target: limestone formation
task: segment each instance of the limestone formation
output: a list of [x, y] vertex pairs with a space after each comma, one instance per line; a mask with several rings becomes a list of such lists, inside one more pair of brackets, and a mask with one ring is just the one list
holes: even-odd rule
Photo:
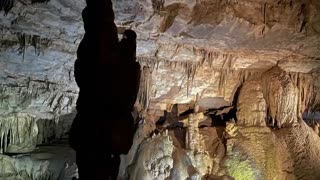
[[256, 81], [250, 80], [251, 81], [246, 81], [242, 86], [240, 92], [237, 107], [237, 123], [238, 125], [249, 126], [266, 126], [267, 108], [266, 100], [264, 99], [262, 86], [261, 81], [257, 80]]
[[264, 95], [267, 105], [268, 112], [268, 117], [270, 121], [271, 126], [275, 126], [279, 128], [287, 126], [291, 126], [298, 122], [298, 88], [294, 84], [291, 79], [289, 75], [287, 74], [277, 66], [276, 66], [263, 74], [263, 85]]
[[61, 147], [53, 149], [52, 147], [43, 147], [43, 148], [29, 154], [15, 155], [4, 155], [0, 154], [0, 179], [9, 180], [27, 180], [42, 179], [65, 180], [70, 179], [75, 175], [69, 170], [75, 166], [65, 161], [70, 161], [66, 157], [71, 155], [70, 149]]
[[228, 141], [228, 151], [226, 164], [229, 170], [230, 175], [238, 179], [301, 179], [319, 179], [318, 166], [320, 162], [316, 159], [319, 155], [318, 142], [320, 140], [317, 135], [313, 133], [311, 129], [307, 127], [305, 123], [301, 122], [296, 128], [285, 128], [275, 131], [265, 127], [245, 127], [239, 129], [240, 136]]
[[[137, 59], [142, 66], [140, 90], [135, 112], [139, 123], [132, 148], [127, 156], [122, 156], [119, 179], [199, 179], [203, 178], [268, 179], [319, 179], [319, 143], [320, 139], [317, 129], [320, 119], [320, 3], [316, 0], [303, 1], [275, 0], [262, 1], [240, 0], [200, 0], [115, 0], [113, 3], [118, 31], [122, 32], [126, 29], [134, 29], [137, 33]], [[84, 34], [81, 12], [85, 5], [85, 0], [52, 0], [48, 1], [8, 0], [0, 2], [0, 153], [24, 153], [34, 151], [38, 145], [67, 137], [71, 122], [74, 116], [78, 90], [74, 81], [73, 66], [76, 59], [76, 50]], [[21, 178], [30, 179], [33, 173], [17, 169], [17, 158], [1, 155], [0, 177]], [[177, 122], [177, 126], [157, 125], [158, 121], [166, 118], [165, 114], [172, 111], [173, 104], [177, 106], [177, 116], [172, 116], [170, 122]], [[199, 104], [202, 114], [193, 110], [195, 103]], [[38, 172], [39, 178], [45, 177], [44, 169]], [[202, 116], [208, 121], [205, 125], [199, 123]], [[222, 122], [218, 125], [214, 125], [215, 118]]]
[[312, 127], [312, 129], [316, 135], [319, 135], [319, 125], [316, 121], [311, 127]]
[[203, 113], [195, 113], [197, 114], [193, 114], [189, 115], [188, 120], [186, 121], [188, 121], [186, 137], [186, 148], [196, 152], [202, 151], [203, 147], [202, 149], [200, 141], [199, 125], [199, 121], [203, 119], [204, 118]]
[[174, 147], [172, 143], [172, 139], [169, 136], [157, 134], [152, 137], [154, 138], [143, 141], [140, 145], [135, 155], [137, 159], [131, 164], [132, 168], [129, 174], [129, 179], [166, 179], [170, 175], [170, 171], [173, 167], [173, 163], [172, 154], [174, 150]]
[[226, 138], [233, 138], [237, 136], [238, 134], [238, 127], [237, 127], [234, 119], [231, 120], [227, 122], [226, 121], [226, 126], [225, 130]]

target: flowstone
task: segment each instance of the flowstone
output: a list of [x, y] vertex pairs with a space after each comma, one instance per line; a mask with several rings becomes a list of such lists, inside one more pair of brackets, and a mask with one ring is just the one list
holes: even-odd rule
[[170, 136], [158, 134], [158, 135], [153, 134], [152, 138], [144, 140], [140, 145], [136, 155], [136, 161], [131, 166], [129, 175], [131, 180], [139, 179], [143, 180], [147, 180], [156, 179], [163, 180], [167, 178], [170, 174], [170, 170], [172, 169], [173, 165], [173, 160], [172, 155], [174, 148], [172, 140]]
[[[150, 136], [144, 136], [144, 126], [148, 126], [148, 121], [152, 119], [145, 119], [142, 125], [140, 125], [135, 137], [133, 148], [132, 148], [127, 156], [121, 157], [124, 161], [121, 165], [121, 170], [119, 175], [119, 179], [200, 179], [211, 174], [217, 174], [220, 169], [220, 165], [224, 156], [225, 151], [224, 146], [215, 128], [211, 127], [203, 128], [199, 129], [199, 122], [206, 118], [202, 112], [200, 113], [191, 113], [186, 120], [182, 120], [185, 124], [186, 128], [185, 135], [181, 134], [181, 129], [177, 128], [160, 130], [160, 133], [151, 133]], [[177, 120], [171, 119], [173, 123], [178, 121]]]
[[288, 128], [283, 128], [275, 130], [265, 127], [239, 127], [239, 134], [235, 137], [227, 141], [227, 154], [225, 164], [230, 175], [237, 179], [243, 180], [252, 179], [280, 180], [285, 179], [309, 179], [314, 180], [319, 179], [320, 176], [319, 171], [320, 146], [319, 145], [320, 139], [318, 135], [302, 121], [297, 126]]
[[270, 122], [271, 126], [275, 126], [279, 128], [284, 127], [292, 126], [297, 124], [299, 116], [298, 113], [299, 101], [298, 96], [299, 98], [299, 92], [297, 86], [293, 82], [289, 75], [283, 70], [277, 66], [276, 66], [265, 72], [262, 76], [264, 96], [266, 101], [268, 112], [268, 118], [270, 118]]

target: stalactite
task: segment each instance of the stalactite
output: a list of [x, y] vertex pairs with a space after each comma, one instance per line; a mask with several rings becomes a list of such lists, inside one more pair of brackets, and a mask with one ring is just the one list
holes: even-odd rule
[[219, 52], [217, 51], [204, 48], [194, 48], [194, 50], [193, 50], [195, 55], [199, 55], [202, 57], [200, 61], [200, 65], [202, 66], [206, 62], [208, 62], [209, 66], [212, 67], [212, 65], [219, 63], [218, 65], [220, 65], [220, 62], [222, 62], [221, 68], [231, 68], [232, 66], [233, 60], [234, 62], [237, 58], [237, 56], [231, 53]]
[[263, 26], [261, 30], [261, 36], [264, 36], [267, 24], [267, 16], [266, 11], [267, 5], [266, 1], [263, 5], [262, 9], [263, 21]]
[[0, 28], [1, 34], [1, 40], [3, 40], [4, 36], [4, 29], [2, 28]]
[[19, 46], [20, 46], [18, 50], [20, 55], [21, 53], [23, 57], [23, 62], [24, 60], [26, 49], [26, 36], [25, 34], [17, 33], [18, 40], [19, 42]]
[[6, 13], [4, 14], [8, 14], [9, 11], [13, 8], [15, 1], [16, 0], [1, 0], [0, 3], [0, 11], [2, 11], [2, 10]]
[[156, 59], [158, 58], [152, 57], [142, 57], [144, 56], [140, 57], [142, 56], [139, 57], [138, 55], [137, 59], [137, 63], [138, 61], [143, 68], [145, 66], [150, 68], [153, 69], [154, 69], [158, 60]]
[[317, 82], [317, 77], [313, 76], [312, 74], [296, 73], [289, 73], [290, 77], [297, 87], [299, 92], [299, 104], [297, 108], [299, 113], [301, 114], [305, 111], [314, 111], [319, 110], [320, 100], [320, 87], [315, 86], [316, 80]]
[[37, 119], [37, 124], [39, 131], [37, 137], [37, 144], [49, 143], [50, 141], [51, 140], [55, 138], [55, 128], [57, 123], [54, 120], [50, 119], [39, 119], [38, 121]]
[[299, 93], [298, 89], [291, 79], [287, 73], [277, 66], [275, 66], [263, 74], [262, 80], [263, 84], [264, 97], [266, 101], [267, 107], [267, 114], [269, 115], [266, 117], [272, 119], [269, 125], [274, 126], [279, 128], [284, 127], [289, 127], [297, 123], [299, 119], [298, 120], [299, 115], [298, 111], [299, 99]]
[[138, 96], [138, 100], [141, 105], [142, 105], [143, 109], [147, 109], [149, 105], [150, 97], [151, 99], [152, 87], [152, 72], [150, 68], [146, 66], [144, 66], [142, 70], [140, 82], [140, 86]]
[[223, 89], [224, 89], [225, 85], [226, 81], [226, 77], [227, 75], [226, 71], [222, 70], [220, 70], [220, 75], [218, 87], [220, 94], [221, 94], [224, 96], [224, 90], [223, 90], [223, 94], [222, 92], [222, 88]]
[[34, 49], [35, 55], [39, 56], [41, 52], [42, 52], [51, 45], [52, 41], [46, 38], [41, 38], [40, 36], [34, 35], [30, 35], [22, 33], [16, 33], [19, 45], [19, 49], [18, 50], [19, 54], [22, 54], [24, 60], [25, 55], [28, 45], [30, 45], [34, 47]]
[[[186, 45], [176, 44], [176, 47], [175, 52], [171, 57], [171, 59], [164, 59], [157, 57], [137, 57], [138, 61], [142, 64], [148, 64], [149, 68], [151, 64], [155, 64], [157, 68], [158, 67], [157, 63], [168, 63], [170, 67], [179, 65], [184, 66], [188, 66], [185, 64], [190, 63], [194, 64], [199, 67], [206, 65], [206, 61], [208, 63], [210, 67], [214, 68], [219, 67], [226, 69], [227, 68], [232, 68], [232, 66], [233, 62], [237, 60], [238, 56], [236, 54], [227, 52], [220, 52], [216, 50], [209, 48], [201, 48], [190, 45]], [[192, 54], [196, 56], [201, 56], [200, 60], [198, 61], [172, 61], [173, 58], [179, 56], [178, 54], [180, 48], [192, 49]], [[166, 44], [160, 44], [160, 46], [166, 46]], [[214, 65], [215, 67], [212, 66]]]
[[0, 153], [11, 152], [11, 153], [17, 151], [21, 153], [31, 151], [39, 144], [47, 143], [51, 140], [55, 138], [55, 129], [58, 123], [51, 119], [37, 119], [34, 115], [26, 113], [14, 113], [6, 115], [0, 117]]
[[41, 45], [41, 37], [37, 36], [32, 36], [31, 39], [31, 44], [34, 48], [35, 52], [35, 55], [39, 56], [40, 55]]
[[[261, 77], [261, 72], [250, 70], [233, 69], [233, 62], [237, 59], [237, 55], [226, 53], [222, 53], [215, 51], [211, 51], [207, 49], [193, 48], [192, 50], [194, 54], [201, 57], [199, 61], [171, 61], [164, 59], [160, 59], [161, 63], [159, 68], [160, 72], [163, 68], [167, 68], [172, 70], [176, 68], [176, 69], [183, 70], [182, 78], [180, 80], [181, 84], [177, 85], [184, 88], [187, 88], [187, 93], [182, 96], [190, 96], [191, 93], [195, 93], [192, 90], [194, 84], [194, 80], [197, 79], [197, 75], [200, 69], [205, 69], [206, 71], [209, 69], [213, 72], [215, 72], [213, 76], [218, 77], [218, 82], [215, 86], [221, 96], [227, 97], [226, 100], [231, 102], [236, 89], [238, 89], [233, 86], [239, 87], [244, 81], [253, 76]], [[151, 58], [138, 58], [141, 64], [155, 64], [155, 61]], [[140, 92], [141, 100], [147, 96], [141, 96]], [[208, 68], [209, 63], [212, 67]], [[145, 102], [141, 104], [146, 104]], [[219, 64], [215, 63], [218, 62]]]
[[[35, 117], [29, 114], [25, 113], [15, 113], [17, 114], [13, 114], [0, 117], [0, 132], [1, 136], [0, 149], [0, 153], [4, 153], [8, 151], [8, 147], [10, 151], [29, 151], [34, 149], [36, 145], [36, 136], [38, 132], [38, 128], [36, 125], [36, 121]], [[22, 149], [16, 149], [14, 148], [21, 146]]]

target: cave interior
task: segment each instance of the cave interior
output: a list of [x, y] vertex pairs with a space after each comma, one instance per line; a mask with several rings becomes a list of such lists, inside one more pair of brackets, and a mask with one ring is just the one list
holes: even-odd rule
[[[157, 180], [213, 179], [260, 180], [290, 180], [297, 179], [316, 180], [320, 179], [320, 139], [319, 134], [320, 110], [320, 0], [116, 0], [112, 0], [115, 14], [115, 21], [119, 34], [126, 29], [133, 29], [137, 34], [137, 61], [141, 66], [140, 88], [133, 113], [137, 127], [132, 147], [127, 155], [122, 155], [118, 179]], [[39, 179], [68, 180], [78, 176], [74, 152], [68, 145], [68, 135], [73, 120], [77, 112], [75, 108], [79, 92], [74, 76], [74, 65], [78, 46], [85, 33], [81, 13], [86, 4], [84, 0], [0, 0], [0, 179], [41, 180]]]

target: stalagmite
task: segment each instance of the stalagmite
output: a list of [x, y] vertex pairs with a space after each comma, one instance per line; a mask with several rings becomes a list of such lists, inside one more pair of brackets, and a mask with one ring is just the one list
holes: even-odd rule
[[152, 72], [150, 68], [146, 66], [144, 66], [142, 71], [141, 76], [142, 76], [140, 82], [141, 80], [138, 96], [138, 100], [144, 109], [147, 109], [149, 105], [149, 103], [152, 93]]

